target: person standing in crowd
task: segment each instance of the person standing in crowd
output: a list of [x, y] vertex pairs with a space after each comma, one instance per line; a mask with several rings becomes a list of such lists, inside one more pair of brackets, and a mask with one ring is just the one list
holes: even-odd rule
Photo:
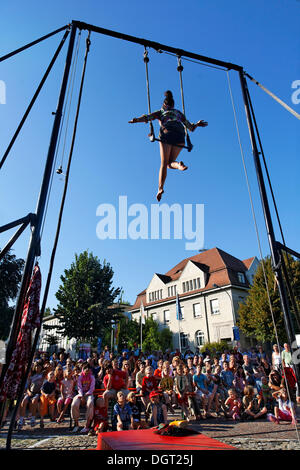
[[282, 363], [281, 356], [281, 352], [280, 354], [279, 348], [277, 344], [274, 344], [273, 346], [272, 359], [272, 365], [274, 369], [280, 370]]
[[292, 358], [292, 354], [288, 343], [284, 343], [284, 348], [281, 353], [281, 360], [284, 368], [285, 367], [291, 367], [293, 364]]

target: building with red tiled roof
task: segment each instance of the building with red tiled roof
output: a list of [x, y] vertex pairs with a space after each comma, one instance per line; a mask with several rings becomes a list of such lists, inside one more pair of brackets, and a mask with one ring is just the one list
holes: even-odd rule
[[[194, 349], [201, 346], [207, 342], [213, 342], [222, 340], [233, 341], [233, 329], [236, 325], [237, 315], [239, 304], [245, 300], [259, 262], [256, 257], [240, 260], [218, 248], [214, 248], [184, 259], [164, 274], [158, 273], [154, 274], [147, 288], [138, 294], [134, 305], [129, 309], [134, 319], [139, 319], [141, 303], [142, 301], [147, 317], [152, 316], [163, 327], [168, 327], [174, 334], [174, 347], [179, 347], [179, 326], [181, 340], [180, 347]], [[179, 323], [176, 317], [176, 299], [177, 293], [183, 313], [183, 318]], [[241, 337], [242, 344], [246, 339]]]

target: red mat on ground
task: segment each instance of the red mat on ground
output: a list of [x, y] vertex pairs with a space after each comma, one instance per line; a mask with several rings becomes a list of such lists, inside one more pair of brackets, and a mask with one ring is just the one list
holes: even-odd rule
[[97, 450], [173, 450], [237, 450], [233, 447], [217, 440], [200, 433], [182, 437], [176, 436], [163, 436], [155, 433], [150, 429], [148, 430], [137, 430], [106, 432], [98, 435]]

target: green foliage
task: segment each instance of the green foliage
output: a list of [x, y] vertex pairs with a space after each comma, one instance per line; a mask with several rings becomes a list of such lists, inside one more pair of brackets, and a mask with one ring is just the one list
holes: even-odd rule
[[[240, 305], [238, 317], [238, 325], [243, 333], [247, 336], [252, 337], [261, 342], [274, 341], [276, 337], [275, 334], [274, 323], [272, 317], [264, 278], [262, 265], [260, 265], [256, 273], [246, 301]], [[270, 257], [269, 256], [264, 259], [264, 264], [274, 319], [279, 338], [282, 343], [286, 341], [287, 337], [285, 329], [279, 294], [275, 279]], [[291, 268], [292, 277], [291, 281], [295, 295], [300, 293], [300, 263], [289, 256], [289, 260]]]
[[159, 329], [158, 322], [154, 321], [152, 317], [150, 317], [143, 326], [143, 342], [142, 347], [143, 351], [151, 351], [164, 350], [172, 347], [172, 342], [173, 336], [171, 331], [167, 328]]
[[104, 261], [103, 266], [97, 257], [86, 251], [79, 255], [75, 254], [75, 260], [71, 265], [70, 269], [66, 269], [61, 277], [62, 282], [55, 296], [59, 302], [55, 312], [59, 319], [60, 323], [58, 330], [63, 336], [72, 337], [82, 341], [91, 341], [97, 337], [102, 337], [105, 331], [110, 325], [112, 320], [120, 318], [120, 310], [117, 308], [110, 308], [120, 293], [120, 289], [112, 287], [113, 270], [108, 262]]
[[218, 342], [206, 343], [200, 348], [200, 352], [203, 353], [204, 351], [208, 351], [211, 357], [217, 352], [219, 352], [221, 353], [229, 349], [228, 343], [227, 342], [222, 340], [223, 341]]
[[17, 259], [16, 256], [11, 254], [11, 251], [8, 251], [0, 262], [0, 335], [0, 339], [3, 340], [7, 339], [9, 333], [14, 311], [14, 308], [8, 304], [15, 299], [17, 295], [22, 275], [22, 271], [24, 264], [24, 259]]
[[135, 343], [139, 344], [140, 338], [140, 325], [136, 322], [127, 318], [122, 318], [120, 321], [120, 329], [118, 341], [118, 348], [119, 352], [121, 350], [123, 346], [127, 345], [129, 348], [133, 348], [134, 344]]

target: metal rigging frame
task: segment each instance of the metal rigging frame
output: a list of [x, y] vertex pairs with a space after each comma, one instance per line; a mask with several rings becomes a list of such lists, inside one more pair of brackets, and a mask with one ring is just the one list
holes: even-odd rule
[[[282, 311], [289, 344], [292, 352], [295, 341], [295, 333], [287, 294], [282, 273], [286, 271], [282, 254], [286, 252], [300, 259], [300, 254], [284, 245], [276, 240], [273, 225], [267, 193], [261, 164], [253, 120], [254, 116], [246, 80], [247, 75], [242, 66], [208, 57], [152, 41], [113, 31], [79, 21], [74, 20], [69, 24], [19, 49], [0, 58], [0, 62], [45, 39], [60, 31], [66, 30], [70, 31], [70, 35], [63, 76], [52, 130], [44, 172], [37, 203], [36, 212], [4, 226], [0, 227], [0, 233], [18, 225], [22, 225], [0, 254], [1, 259], [30, 222], [31, 228], [31, 235], [25, 264], [14, 313], [6, 354], [6, 359], [0, 379], [1, 384], [10, 361], [20, 326], [25, 295], [28, 288], [36, 257], [40, 252], [40, 243], [42, 223], [45, 211], [47, 198], [53, 166], [66, 91], [74, 47], [74, 43], [77, 30], [86, 30], [138, 44], [155, 50], [168, 52], [178, 56], [196, 60], [238, 72], [252, 148], [253, 156], [263, 212], [271, 255], [272, 264], [279, 292]], [[299, 365], [295, 369], [298, 387], [300, 383]], [[43, 307], [46, 303], [46, 298], [44, 298]]]

